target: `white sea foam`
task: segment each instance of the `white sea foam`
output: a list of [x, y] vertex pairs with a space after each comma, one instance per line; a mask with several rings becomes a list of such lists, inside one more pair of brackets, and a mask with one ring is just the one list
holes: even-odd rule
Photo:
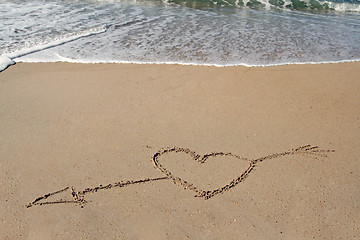
[[15, 62], [8, 57], [6, 56], [0, 56], [0, 72], [4, 70], [11, 65], [15, 64]]
[[339, 3], [326, 1], [326, 3], [328, 3], [330, 7], [334, 9], [339, 12], [360, 12], [360, 4], [354, 4], [343, 2], [345, 3]]
[[114, 63], [125, 64], [159, 64], [174, 65], [197, 66], [204, 66], [227, 67], [234, 67], [238, 66], [253, 67], [268, 67], [275, 66], [292, 65], [317, 64], [340, 63], [356, 62], [360, 62], [360, 58], [358, 59], [345, 60], [333, 61], [320, 61], [316, 62], [312, 61], [304, 62], [284, 62], [264, 64], [249, 64], [245, 62], [242, 62], [234, 64], [227, 64], [207, 62], [201, 63], [196, 62], [174, 61], [128, 61], [124, 60], [104, 59], [91, 59], [93, 60], [85, 59], [73, 59], [62, 56], [55, 52], [51, 52], [42, 53], [34, 58], [33, 56], [26, 56], [19, 59], [18, 62], [29, 63], [37, 63], [60, 62], [76, 63], [89, 64]]
[[[38, 52], [57, 46], [85, 37], [93, 35], [102, 33], [106, 31], [106, 26], [104, 25], [102, 26], [96, 27], [77, 32], [73, 33], [69, 33], [65, 35], [46, 41], [41, 44], [35, 45], [31, 47], [21, 49], [17, 51], [9, 53], [5, 55], [0, 56], [0, 71], [4, 70], [11, 65], [15, 64], [14, 60], [15, 60], [24, 56]], [[52, 61], [49, 58], [48, 61]]]
[[81, 38], [93, 35], [103, 33], [106, 31], [106, 27], [107, 26], [103, 25], [101, 26], [92, 28], [81, 31], [78, 32], [65, 34], [46, 41], [40, 44], [32, 46], [33, 47], [23, 48], [17, 51], [6, 54], [8, 58], [14, 59], [37, 52], [67, 43], [78, 39]]

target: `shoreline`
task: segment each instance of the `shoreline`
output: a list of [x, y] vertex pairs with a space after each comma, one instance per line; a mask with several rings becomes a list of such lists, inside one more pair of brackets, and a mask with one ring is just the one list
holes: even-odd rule
[[360, 62], [360, 59], [353, 59], [333, 61], [315, 62], [300, 62], [278, 63], [262, 65], [255, 65], [243, 63], [233, 64], [224, 64], [208, 63], [174, 62], [151, 62], [129, 61], [95, 61], [77, 60], [67, 59], [63, 61], [56, 61], [58, 60], [50, 61], [20, 61], [18, 62], [14, 61], [16, 65], [16, 63], [57, 63], [88, 64], [125, 64], [148, 65], [169, 65], [192, 66], [196, 66], [219, 67], [258, 67], [274, 67], [278, 66], [297, 65], [311, 65], [326, 64], [353, 63]]
[[0, 229], [5, 239], [72, 239], [76, 234], [79, 238], [94, 239], [291, 239], [336, 238], [357, 239], [360, 235], [360, 209], [357, 201], [360, 197], [359, 129], [360, 109], [360, 62], [343, 63], [286, 65], [267, 67], [221, 67], [182, 65], [100, 63], [96, 64], [66, 63], [19, 63], [0, 73], [0, 168], [4, 174], [0, 176], [0, 200], [4, 203], [0, 208], [1, 223]]

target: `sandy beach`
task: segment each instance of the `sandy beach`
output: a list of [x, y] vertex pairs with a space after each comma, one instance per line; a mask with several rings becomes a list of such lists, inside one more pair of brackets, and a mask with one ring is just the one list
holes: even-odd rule
[[217, 67], [172, 65], [33, 63], [19, 63], [0, 73], [0, 239], [8, 240], [17, 239], [360, 239], [360, 62], [331, 64], [293, 65], [270, 67]]

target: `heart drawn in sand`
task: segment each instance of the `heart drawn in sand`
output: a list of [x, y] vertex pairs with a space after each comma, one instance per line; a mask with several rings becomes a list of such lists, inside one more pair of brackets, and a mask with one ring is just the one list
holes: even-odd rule
[[[162, 172], [166, 176], [170, 179], [176, 184], [181, 185], [185, 189], [189, 189], [195, 192], [197, 197], [202, 197], [208, 199], [233, 187], [244, 180], [255, 167], [255, 163], [252, 161], [234, 154], [230, 153], [218, 152], [214, 152], [209, 154], [201, 155], [191, 150], [186, 148], [170, 147], [171, 148], [166, 148], [159, 151], [155, 154], [152, 159], [154, 166]], [[227, 184], [218, 188], [210, 190], [204, 190], [199, 188], [199, 184], [195, 185], [195, 184], [174, 175], [168, 169], [164, 167], [163, 163], [159, 163], [165, 158], [160, 158], [164, 155], [170, 153], [182, 153], [186, 155], [199, 164], [203, 164], [207, 162], [209, 158], [220, 157], [232, 157], [244, 161], [248, 163], [246, 168], [240, 175], [236, 177]]]

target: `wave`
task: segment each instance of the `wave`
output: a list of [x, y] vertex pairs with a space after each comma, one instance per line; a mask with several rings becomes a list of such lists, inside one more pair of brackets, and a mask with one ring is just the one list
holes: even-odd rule
[[84, 30], [77, 32], [70, 33], [49, 39], [45, 40], [41, 43], [37, 43], [32, 46], [26, 47], [10, 53], [5, 53], [0, 56], [0, 72], [4, 70], [15, 63], [13, 59], [19, 58], [24, 56], [47, 49], [67, 43], [73, 41], [77, 40], [77, 39], [93, 35], [103, 33], [107, 30], [107, 26], [103, 25], [104, 26], [95, 27]]
[[[17, 62], [24, 63], [68, 63], [91, 64], [102, 64], [106, 63], [117, 64], [132, 64], [145, 65], [150, 64], [159, 65], [173, 65], [196, 66], [202, 66], [225, 67], [236, 67], [240, 66], [249, 67], [269, 67], [289, 65], [303, 65], [328, 64], [349, 63], [356, 62], [360, 62], [360, 59], [351, 59], [328, 61], [321, 61], [317, 62], [313, 61], [299, 62], [286, 62], [263, 64], [259, 64], [239, 63], [231, 64], [209, 63], [204, 63], [181, 61], [142, 61], [110, 60], [104, 60], [100, 59], [96, 60], [91, 60], [73, 59], [66, 57], [59, 55], [61, 54], [55, 53], [51, 58], [43, 59], [31, 59], [33, 58], [22, 59]], [[0, 59], [1, 62], [1, 56]]]
[[333, 11], [342, 12], [360, 12], [360, 0], [335, 0], [331, 1], [315, 0], [253, 0], [161, 0], [167, 4], [175, 4], [195, 8], [203, 8], [226, 7], [246, 7], [254, 9], [267, 9], [274, 8], [296, 10], [317, 12], [315, 11], [324, 12], [329, 12]]
[[12, 52], [5, 55], [11, 59], [19, 58], [26, 55], [30, 54], [50, 48], [57, 46], [85, 37], [101, 33], [103, 33], [107, 30], [107, 26], [105, 25], [101, 25], [103, 26], [95, 27], [91, 28], [77, 32], [69, 33], [48, 39], [45, 40], [41, 43], [37, 43], [32, 46], [20, 49], [20, 50]]
[[[243, 0], [243, 6], [239, 0], [168, 0], [166, 4], [161, 0], [116, 0], [112, 1], [78, 0], [72, 2], [54, 1], [57, 5], [43, 5], [42, 1], [37, 0], [25, 6], [17, 12], [12, 11], [16, 3], [3, 4], [4, 13], [0, 28], [4, 29], [0, 34], [0, 62], [0, 71], [15, 62], [81, 62], [92, 63], [109, 62], [132, 63], [166, 63], [188, 65], [243, 66], [267, 66], [288, 64], [359, 61], [360, 51], [357, 40], [359, 22], [358, 13], [340, 14], [317, 14], [293, 11], [283, 5], [284, 10], [279, 10], [269, 2], [294, 1], [296, 0], [270, 0], [266, 3], [270, 10], [250, 10], [250, 2], [266, 0]], [[195, 6], [183, 7], [177, 4], [181, 3], [186, 4], [201, 4], [206, 7], [204, 11]], [[47, 14], [34, 14], [33, 9], [41, 9]], [[219, 5], [219, 1], [227, 3], [229, 7]], [[353, 4], [351, 3], [337, 2], [337, 4]], [[55, 17], [60, 20], [52, 21]], [[238, 5], [231, 6], [232, 2]]]

